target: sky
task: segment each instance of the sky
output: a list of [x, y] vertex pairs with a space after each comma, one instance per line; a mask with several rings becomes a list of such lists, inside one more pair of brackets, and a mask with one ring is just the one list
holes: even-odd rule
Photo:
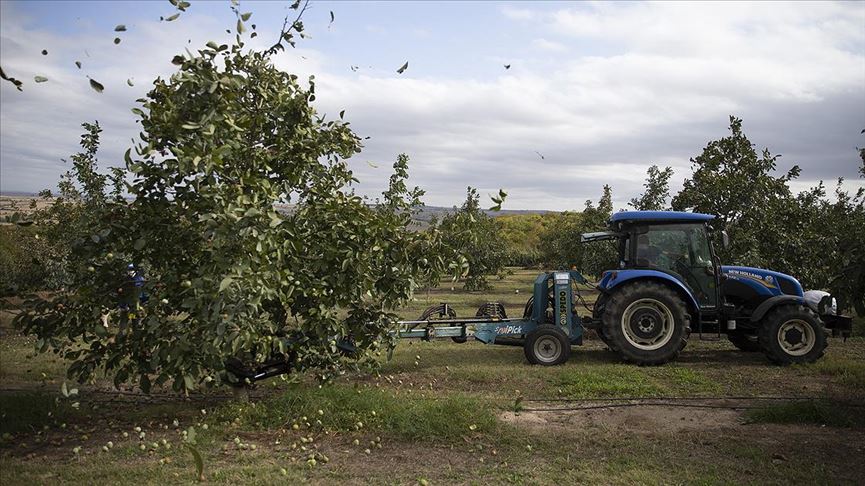
[[[674, 194], [690, 174], [691, 160], [711, 141], [727, 135], [730, 114], [743, 119], [744, 132], [756, 146], [780, 154], [779, 171], [799, 164], [803, 174], [791, 187], [801, 191], [824, 179], [830, 186], [841, 176], [850, 190], [865, 185], [857, 175], [857, 148], [865, 144], [865, 2], [658, 3], [594, 2], [312, 2], [303, 17], [309, 37], [273, 60], [280, 69], [316, 78], [316, 109], [334, 118], [341, 110], [366, 147], [348, 162], [359, 180], [358, 191], [373, 197], [387, 185], [388, 167], [401, 152], [410, 155], [410, 182], [426, 190], [425, 203], [438, 206], [459, 205], [469, 184], [484, 194], [507, 190], [506, 209], [580, 210], [587, 199], [598, 200], [604, 184], [610, 184], [617, 209], [640, 193], [649, 165], [672, 166]], [[211, 41], [230, 42], [235, 19], [227, 1], [196, 1], [174, 22], [159, 22], [177, 11], [168, 1], [127, 2], [1, 1], [0, 6], [0, 64], [7, 75], [24, 81], [23, 93], [7, 82], [0, 83], [0, 192], [34, 192], [53, 187], [68, 165], [62, 161], [77, 151], [82, 122], [98, 120], [104, 129], [99, 159], [102, 167], [119, 165], [138, 132], [131, 110], [156, 78], [173, 73], [172, 57]], [[247, 45], [262, 48], [275, 42], [290, 2], [241, 2], [240, 11], [251, 13], [259, 35]], [[90, 89], [87, 75], [106, 86], [102, 94]], [[125, 24], [127, 32], [114, 33], [117, 24]], [[396, 71], [406, 61], [410, 67], [401, 75]], [[36, 75], [48, 77], [48, 82], [35, 84]]]

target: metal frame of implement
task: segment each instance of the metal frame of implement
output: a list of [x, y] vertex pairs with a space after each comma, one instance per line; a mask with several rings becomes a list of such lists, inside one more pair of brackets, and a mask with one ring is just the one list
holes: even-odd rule
[[[538, 328], [541, 324], [550, 323], [547, 314], [547, 309], [552, 308], [553, 323], [566, 334], [571, 344], [582, 344], [583, 329], [581, 320], [573, 313], [573, 289], [572, 284], [585, 283], [584, 277], [577, 271], [541, 273], [534, 282], [533, 304], [531, 315], [523, 318], [505, 318], [493, 316], [487, 317], [453, 318], [400, 321], [401, 328], [396, 333], [399, 338], [417, 338], [427, 340], [439, 338], [474, 338], [486, 344], [496, 344], [499, 338], [521, 338]], [[475, 328], [473, 333], [468, 328], [469, 324]]]

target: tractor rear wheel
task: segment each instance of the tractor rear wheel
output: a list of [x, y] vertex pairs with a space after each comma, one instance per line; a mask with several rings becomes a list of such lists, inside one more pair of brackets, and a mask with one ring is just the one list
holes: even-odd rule
[[676, 359], [686, 343], [689, 333], [685, 304], [676, 292], [663, 284], [652, 282], [639, 282], [621, 287], [611, 295], [606, 307], [603, 318], [603, 334], [610, 342], [624, 360], [641, 365], [658, 365]]
[[524, 346], [524, 352], [527, 359], [530, 364], [536, 364], [544, 366], [551, 366], [561, 364], [567, 361], [571, 351], [570, 342], [567, 335], [557, 326], [546, 324], [538, 326], [534, 331], [528, 333]]
[[756, 352], [763, 351], [759, 343], [757, 335], [751, 334], [747, 334], [741, 331], [733, 331], [727, 334], [728, 340], [738, 349], [745, 352]]
[[758, 332], [758, 339], [762, 349], [771, 362], [781, 365], [785, 365], [814, 362], [824, 354], [827, 343], [824, 328], [811, 311], [800, 305], [783, 305], [772, 310], [765, 318]]

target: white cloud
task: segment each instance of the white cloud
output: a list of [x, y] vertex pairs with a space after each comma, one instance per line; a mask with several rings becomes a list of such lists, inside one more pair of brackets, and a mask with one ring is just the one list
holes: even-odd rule
[[553, 41], [548, 40], [543, 38], [537, 38], [532, 41], [532, 46], [539, 49], [544, 50], [555, 52], [562, 52], [568, 50], [563, 44]]
[[[350, 162], [362, 181], [361, 192], [371, 194], [386, 184], [388, 163], [403, 151], [411, 156], [412, 181], [428, 190], [427, 203], [448, 206], [461, 202], [466, 184], [479, 187], [483, 195], [504, 187], [510, 194], [506, 206], [516, 209], [580, 209], [586, 199], [597, 200], [605, 183], [612, 184], [617, 207], [641, 191], [646, 168], [653, 163], [676, 168], [672, 188], [677, 189], [689, 168], [688, 158], [697, 155], [709, 140], [725, 136], [728, 114], [740, 115], [753, 142], [784, 154], [783, 163], [803, 165], [802, 187], [818, 179], [855, 174], [855, 146], [865, 145], [858, 132], [865, 126], [865, 32], [855, 24], [865, 18], [865, 7], [828, 4], [788, 5], [616, 4], [584, 4], [550, 13], [505, 6], [501, 14], [545, 34], [512, 56], [513, 68], [480, 80], [454, 76], [418, 77], [410, 70], [400, 77], [390, 71], [349, 73], [326, 52], [304, 49], [278, 55], [276, 65], [302, 75], [317, 74], [317, 108], [333, 117], [342, 109], [360, 136], [370, 136], [363, 153]], [[98, 118], [105, 128], [103, 161], [117, 162], [136, 131], [130, 109], [155, 75], [173, 72], [169, 60], [191, 37], [193, 46], [208, 41], [207, 33], [222, 30], [206, 17], [190, 15], [173, 35], [165, 35], [166, 24], [144, 23], [115, 46], [104, 36], [61, 36], [29, 29], [4, 7], [1, 57], [7, 73], [29, 82], [21, 94], [5, 82], [0, 88], [3, 191], [15, 184], [36, 190], [55, 181], [63, 166], [57, 160], [77, 150], [79, 122]], [[70, 63], [83, 52], [79, 46], [93, 46], [81, 73]], [[87, 72], [107, 86], [102, 96], [87, 87]], [[52, 54], [43, 59], [22, 47], [46, 45]], [[50, 82], [37, 86], [29, 81], [35, 73], [48, 75]], [[124, 85], [130, 75], [137, 79], [135, 89]], [[550, 45], [566, 45], [568, 51], [550, 51]], [[374, 161], [381, 169], [371, 168], [365, 161]], [[435, 24], [417, 27], [436, 31]]]
[[510, 5], [505, 5], [501, 10], [502, 14], [506, 17], [513, 20], [534, 20], [537, 16], [534, 11], [524, 8], [520, 8], [514, 7]]

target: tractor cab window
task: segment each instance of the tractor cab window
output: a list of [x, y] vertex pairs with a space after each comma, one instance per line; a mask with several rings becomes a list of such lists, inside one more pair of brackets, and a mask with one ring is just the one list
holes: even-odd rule
[[711, 306], [716, 305], [716, 285], [707, 233], [705, 227], [700, 224], [660, 224], [639, 228], [636, 233], [635, 267], [654, 268], [675, 275], [693, 290], [702, 305]]

